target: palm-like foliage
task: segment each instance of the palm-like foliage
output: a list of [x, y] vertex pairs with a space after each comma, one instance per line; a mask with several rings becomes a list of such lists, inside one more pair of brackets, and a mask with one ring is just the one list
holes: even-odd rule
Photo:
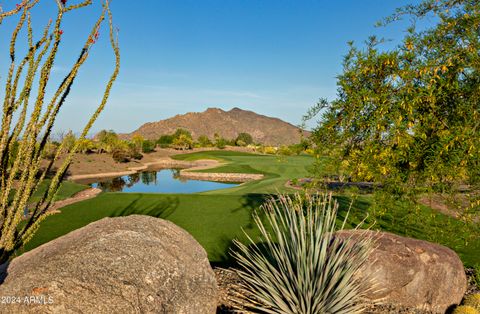
[[[360, 282], [357, 273], [365, 263], [373, 245], [372, 236], [366, 234], [354, 243], [335, 237], [338, 203], [333, 200], [331, 195], [319, 195], [305, 196], [295, 195], [294, 197], [284, 196], [268, 201], [262, 208], [262, 214], [255, 214], [254, 220], [261, 233], [261, 245], [249, 237], [250, 243], [249, 247], [236, 240], [237, 251], [232, 253], [242, 268], [237, 271], [242, 281], [241, 302], [249, 304], [252, 309], [265, 313], [359, 313], [363, 309], [362, 300], [366, 293], [373, 288], [373, 277], [364, 277]], [[345, 220], [341, 228], [345, 226]]]

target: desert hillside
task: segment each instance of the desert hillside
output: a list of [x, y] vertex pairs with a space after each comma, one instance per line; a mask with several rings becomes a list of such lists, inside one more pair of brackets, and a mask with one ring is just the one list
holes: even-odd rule
[[277, 118], [269, 117], [250, 111], [234, 108], [228, 111], [216, 108], [210, 108], [203, 112], [193, 112], [175, 116], [171, 118], [154, 122], [150, 122], [145, 124], [130, 134], [123, 134], [122, 137], [128, 138], [135, 134], [140, 134], [148, 139], [158, 139], [161, 135], [174, 133], [176, 129], [181, 128], [189, 130], [195, 139], [202, 135], [206, 135], [210, 138], [213, 138], [215, 133], [227, 139], [235, 138], [239, 133], [244, 132], [251, 134], [255, 141], [260, 143], [272, 145], [289, 144], [297, 143], [300, 139], [300, 131], [298, 127]]

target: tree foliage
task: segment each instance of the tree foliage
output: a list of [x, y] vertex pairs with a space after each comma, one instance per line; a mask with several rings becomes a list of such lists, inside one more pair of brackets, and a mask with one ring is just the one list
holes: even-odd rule
[[98, 144], [98, 148], [100, 152], [112, 153], [118, 146], [120, 140], [117, 134], [112, 130], [101, 130], [96, 136], [96, 137]]
[[[480, 179], [480, 2], [469, 0], [425, 0], [421, 4], [402, 7], [381, 23], [385, 25], [407, 16], [413, 23], [399, 46], [391, 50], [382, 49], [382, 41], [372, 36], [363, 50], [351, 44], [349, 53], [345, 56], [342, 73], [338, 78], [338, 98], [330, 103], [322, 99], [308, 115], [321, 112], [321, 120], [311, 136], [322, 152], [334, 157], [354, 179], [381, 182], [393, 192], [401, 194], [414, 194], [423, 189], [441, 191], [456, 189], [461, 184], [477, 185]], [[432, 26], [422, 30], [416, 29], [416, 22], [427, 17], [435, 22]]]
[[213, 144], [211, 140], [209, 139], [207, 135], [200, 135], [197, 141], [200, 147], [211, 147]]
[[164, 135], [160, 136], [156, 143], [162, 148], [166, 148], [170, 146], [173, 142], [174, 137], [172, 136], [174, 135]]
[[253, 137], [248, 133], [242, 132], [241, 134], [240, 132], [235, 140], [235, 145], [240, 146], [246, 146], [252, 144], [253, 144]]

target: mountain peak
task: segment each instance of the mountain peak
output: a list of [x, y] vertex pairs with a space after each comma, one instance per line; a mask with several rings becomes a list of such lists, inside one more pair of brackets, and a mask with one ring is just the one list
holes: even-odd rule
[[225, 111], [219, 108], [213, 107], [209, 108], [208, 108], [203, 112], [206, 113], [224, 113]]
[[145, 138], [154, 140], [158, 139], [161, 135], [172, 134], [179, 128], [188, 129], [194, 138], [205, 135], [212, 139], [216, 133], [227, 139], [232, 139], [237, 137], [239, 133], [249, 133], [253, 138], [255, 142], [270, 145], [277, 145], [298, 143], [300, 140], [300, 133], [298, 128], [291, 124], [276, 118], [269, 117], [235, 107], [228, 111], [225, 111], [219, 108], [209, 108], [202, 112], [180, 114], [168, 119], [147, 123], [143, 125], [132, 133], [123, 135], [128, 138], [136, 134], [140, 134]]

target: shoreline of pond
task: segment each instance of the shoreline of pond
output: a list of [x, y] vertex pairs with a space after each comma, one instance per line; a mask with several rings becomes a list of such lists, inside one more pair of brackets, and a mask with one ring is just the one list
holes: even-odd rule
[[98, 181], [136, 174], [147, 171], [159, 171], [163, 169], [180, 169], [179, 176], [186, 179], [195, 180], [221, 182], [229, 182], [242, 183], [255, 180], [259, 180], [263, 178], [264, 174], [231, 173], [199, 172], [195, 172], [195, 171], [215, 168], [222, 164], [215, 160], [207, 159], [190, 162], [191, 161], [185, 161], [175, 160], [168, 157], [156, 161], [143, 164], [142, 166], [129, 168], [127, 171], [88, 174], [78, 175], [73, 175], [66, 178], [68, 180], [78, 183], [85, 183], [93, 180]]

